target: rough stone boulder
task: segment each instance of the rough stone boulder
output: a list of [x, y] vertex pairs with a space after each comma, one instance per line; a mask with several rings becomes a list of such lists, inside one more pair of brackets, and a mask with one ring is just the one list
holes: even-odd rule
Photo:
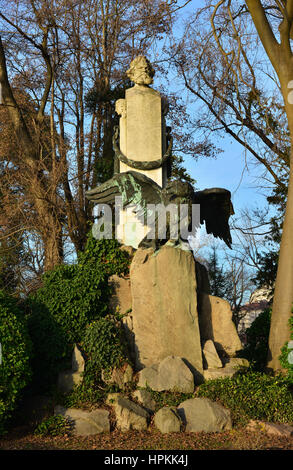
[[202, 341], [213, 340], [214, 343], [218, 352], [222, 352], [229, 356], [234, 356], [236, 352], [242, 349], [242, 346], [235, 325], [232, 320], [232, 313], [230, 305], [227, 301], [217, 297], [206, 294], [202, 294], [199, 309], [199, 318], [200, 332]]
[[63, 416], [67, 418], [71, 421], [73, 428], [72, 430], [73, 434], [83, 436], [92, 435], [104, 432], [110, 432], [109, 412], [106, 410], [100, 409], [89, 411], [79, 409], [71, 408], [65, 408], [59, 405], [55, 407], [54, 414]]
[[116, 419], [117, 428], [122, 431], [135, 430], [141, 431], [147, 429], [150, 416], [148, 412], [143, 408], [139, 405], [122, 396], [118, 396], [113, 405], [115, 413]]
[[203, 376], [205, 380], [214, 380], [219, 379], [230, 378], [237, 374], [237, 370], [233, 367], [225, 366], [226, 367], [218, 368], [210, 368], [203, 371]]
[[148, 412], [153, 413], [156, 407], [156, 403], [153, 399], [150, 391], [143, 389], [137, 389], [132, 393], [132, 397], [138, 401]]
[[116, 403], [119, 397], [123, 397], [122, 396], [120, 392], [113, 392], [108, 394], [105, 402], [107, 405], [112, 406]]
[[58, 376], [58, 389], [64, 393], [69, 393], [73, 389], [75, 385], [79, 385], [83, 379], [83, 374], [85, 365], [85, 361], [81, 352], [79, 348], [75, 345], [72, 355], [72, 369], [60, 372]]
[[170, 391], [185, 393], [192, 393], [194, 390], [194, 375], [181, 358], [172, 356], [168, 356], [162, 361], [159, 364], [144, 368], [139, 373], [138, 387], [145, 387], [149, 386], [152, 390], [159, 391], [169, 390]]
[[61, 392], [66, 393], [68, 393], [72, 391], [75, 385], [79, 385], [82, 381], [82, 374], [78, 372], [73, 372], [70, 370], [66, 371], [63, 371], [59, 373], [58, 378], [58, 388]]
[[171, 245], [165, 245], [156, 252], [151, 248], [145, 249], [141, 248], [137, 250], [130, 268], [130, 274], [132, 301], [132, 318], [136, 352], [135, 356], [137, 369], [157, 364], [166, 357], [172, 355], [184, 358], [199, 374], [203, 370], [197, 309], [196, 274], [195, 261], [191, 251], [187, 251]]
[[181, 425], [181, 421], [176, 409], [177, 408], [165, 407], [159, 410], [154, 416], [154, 423], [156, 427], [161, 433], [180, 432]]
[[178, 406], [177, 410], [185, 426], [185, 432], [218, 432], [232, 429], [232, 425], [230, 411], [226, 409], [222, 406], [206, 398], [193, 398], [185, 401]]
[[133, 370], [131, 366], [129, 364], [125, 363], [124, 365], [118, 368], [114, 368], [111, 372], [106, 371], [102, 371], [102, 378], [103, 382], [109, 385], [113, 384], [117, 385], [121, 390], [125, 389], [126, 385], [131, 382], [132, 382], [133, 378]]
[[220, 368], [207, 368], [209, 369], [203, 371], [203, 375], [205, 380], [212, 380], [220, 378], [232, 377], [237, 374], [239, 368], [248, 367], [249, 367], [249, 362], [247, 359], [241, 358], [229, 358], [225, 360], [224, 361], [224, 367]]
[[249, 367], [250, 364], [248, 360], [244, 358], [237, 358], [232, 357], [225, 360], [224, 359], [224, 363], [225, 367], [230, 367], [234, 369], [239, 369], [241, 366], [241, 368], [246, 367], [246, 368]]
[[82, 353], [80, 349], [75, 345], [72, 355], [72, 371], [75, 372], [80, 372], [80, 373], [84, 372], [85, 364], [85, 360]]
[[253, 432], [260, 432], [260, 431], [264, 432], [268, 434], [289, 438], [289, 437], [293, 436], [293, 428], [291, 425], [287, 424], [280, 423], [264, 422], [256, 420], [250, 420], [250, 421], [246, 427], [247, 430]]
[[223, 366], [221, 359], [219, 357], [214, 344], [212, 340], [207, 340], [204, 345], [203, 349], [204, 365], [206, 369], [211, 368], [222, 368]]

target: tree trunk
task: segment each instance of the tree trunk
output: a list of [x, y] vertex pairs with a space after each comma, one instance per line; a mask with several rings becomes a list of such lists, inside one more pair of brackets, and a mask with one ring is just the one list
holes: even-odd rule
[[[273, 305], [270, 331], [269, 340], [268, 369], [278, 370], [282, 368], [279, 359], [281, 353], [281, 349], [290, 337], [289, 318], [290, 320], [293, 301], [293, 243], [292, 239], [293, 235], [293, 164], [291, 163], [290, 176], [285, 218], [283, 228], [278, 267]], [[293, 142], [291, 145], [291, 162], [293, 158]]]
[[47, 232], [47, 234], [43, 236], [44, 246], [44, 271], [48, 271], [53, 269], [62, 263], [64, 255], [63, 251], [63, 247], [62, 230], [60, 229], [58, 230], [52, 230], [52, 232]]
[[288, 72], [280, 80], [282, 86], [282, 90], [286, 111], [291, 139], [290, 172], [285, 217], [283, 225], [278, 266], [273, 304], [269, 341], [268, 363], [267, 368], [276, 371], [282, 369], [279, 359], [281, 353], [281, 349], [290, 338], [290, 333], [289, 320], [292, 314], [293, 298], [293, 105], [289, 102], [288, 97], [289, 90], [288, 85], [293, 78], [293, 72], [291, 64], [287, 64], [287, 67], [281, 67]]
[[290, 337], [290, 329], [288, 323], [291, 315], [293, 300], [293, 245], [292, 241], [293, 229], [293, 106], [289, 99], [289, 85], [293, 79], [293, 57], [290, 40], [291, 36], [293, 16], [293, 1], [282, 2], [281, 11], [283, 18], [280, 22], [278, 29], [280, 41], [278, 42], [267, 17], [264, 7], [264, 3], [259, 0], [245, 0], [258, 33], [265, 50], [279, 78], [286, 111], [291, 139], [290, 172], [286, 210], [282, 234], [280, 251], [273, 306], [269, 339], [268, 368], [276, 371], [282, 369], [279, 359], [281, 353], [281, 349]]

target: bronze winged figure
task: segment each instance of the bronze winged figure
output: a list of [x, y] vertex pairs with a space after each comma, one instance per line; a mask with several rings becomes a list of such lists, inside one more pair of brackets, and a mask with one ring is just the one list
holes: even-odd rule
[[[221, 239], [231, 248], [232, 240], [229, 225], [229, 217], [234, 214], [230, 191], [220, 188], [205, 189], [201, 191], [195, 191], [190, 183], [184, 182], [178, 180], [170, 181], [163, 189], [152, 180], [140, 172], [134, 171], [128, 171], [128, 172], [116, 174], [109, 180], [86, 193], [86, 197], [96, 205], [101, 204], [107, 204], [114, 208], [116, 196], [122, 198], [123, 208], [130, 206], [135, 206], [146, 217], [149, 204], [162, 204], [167, 207], [170, 203], [179, 204], [198, 204], [200, 207], [200, 224], [205, 224], [207, 233]], [[139, 246], [152, 246], [154, 242], [146, 236], [142, 241]], [[166, 239], [157, 239], [155, 244], [160, 245], [168, 241], [168, 231]]]

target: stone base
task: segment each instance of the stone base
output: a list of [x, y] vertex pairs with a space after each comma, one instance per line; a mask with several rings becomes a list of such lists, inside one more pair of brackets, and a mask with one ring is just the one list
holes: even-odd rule
[[[170, 242], [156, 251], [152, 248], [139, 248], [134, 254], [131, 265], [129, 278], [111, 277], [109, 281], [115, 290], [110, 303], [111, 311], [119, 310], [124, 316], [122, 321], [129, 349], [130, 357], [137, 371], [159, 364], [170, 355], [181, 358], [192, 371], [196, 384], [204, 382], [203, 369], [208, 369], [205, 373], [206, 378], [234, 375], [235, 370], [229, 366], [225, 368], [225, 363], [241, 349], [241, 343], [232, 319], [232, 312], [228, 301], [209, 295], [210, 287], [206, 268], [194, 259], [192, 252]], [[235, 364], [240, 365], [239, 360], [235, 358]]]

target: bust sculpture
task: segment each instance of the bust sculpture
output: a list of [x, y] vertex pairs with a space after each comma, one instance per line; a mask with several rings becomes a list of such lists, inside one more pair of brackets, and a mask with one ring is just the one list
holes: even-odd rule
[[136, 84], [134, 85], [141, 85], [148, 86], [153, 83], [153, 79], [155, 72], [150, 62], [145, 56], [140, 55], [133, 59], [129, 68], [126, 73], [130, 80]]

